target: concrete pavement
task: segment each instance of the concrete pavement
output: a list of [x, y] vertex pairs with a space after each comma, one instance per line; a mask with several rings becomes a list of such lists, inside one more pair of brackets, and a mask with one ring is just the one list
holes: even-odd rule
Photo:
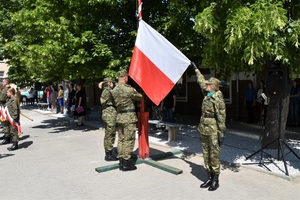
[[[220, 187], [216, 192], [211, 192], [206, 189], [200, 189], [199, 186], [206, 177], [206, 173], [203, 167], [203, 158], [198, 154], [186, 152], [157, 161], [183, 170], [183, 174], [175, 175], [145, 164], [139, 164], [137, 170], [129, 172], [114, 170], [101, 173], [96, 172], [95, 168], [117, 162], [104, 162], [104, 155], [103, 142], [104, 132], [99, 113], [93, 110], [89, 121], [85, 121], [85, 126], [77, 127], [74, 119], [28, 109], [22, 109], [23, 113], [33, 118], [33, 122], [21, 117], [24, 133], [21, 137], [19, 150], [10, 152], [5, 149], [10, 145], [0, 145], [0, 164], [1, 168], [0, 175], [0, 199], [7, 200], [64, 199], [153, 199], [189, 199], [229, 199], [233, 200], [244, 199], [300, 199], [300, 181], [289, 181], [280, 177], [248, 168], [227, 163], [223, 163], [220, 178]], [[150, 155], [157, 154], [174, 150], [173, 148], [150, 143]], [[134, 151], [137, 153], [137, 144]]]

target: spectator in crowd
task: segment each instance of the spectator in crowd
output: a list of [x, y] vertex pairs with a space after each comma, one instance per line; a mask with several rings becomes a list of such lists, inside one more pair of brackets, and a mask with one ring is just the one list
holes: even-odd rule
[[34, 102], [38, 103], [39, 102], [38, 91], [38, 90], [34, 88]]
[[69, 113], [68, 99], [69, 95], [69, 85], [67, 84], [65, 85], [64, 96], [64, 109], [66, 113]]
[[248, 87], [245, 91], [244, 107], [245, 106], [246, 106], [248, 114], [248, 123], [254, 123], [254, 114], [255, 100], [256, 92], [254, 88], [253, 89], [253, 85], [252, 81], [248, 81]]
[[57, 98], [58, 105], [60, 109], [60, 113], [63, 114], [64, 106], [64, 92], [62, 84], [61, 86], [60, 84]]
[[52, 86], [47, 86], [44, 91], [44, 92], [46, 95], [46, 99], [48, 106], [48, 110], [51, 110], [51, 106], [52, 108], [51, 103], [51, 99], [50, 101], [51, 95], [51, 90], [52, 92], [51, 87]]
[[[78, 116], [78, 122], [77, 126], [84, 126], [83, 120], [83, 116], [87, 115], [86, 114], [86, 95], [81, 83], [79, 83], [75, 86], [77, 86], [77, 91], [75, 97], [75, 108], [74, 115], [77, 116]], [[82, 109], [79, 108], [82, 107]]]
[[175, 118], [174, 114], [176, 105], [176, 92], [174, 87], [168, 94], [163, 101], [161, 106], [165, 109], [166, 113], [166, 114], [168, 121], [173, 123], [175, 122]]
[[300, 88], [299, 88], [296, 80], [293, 80], [292, 85], [291, 91], [290, 94], [290, 101], [289, 108], [290, 114], [291, 126], [295, 127], [298, 126], [299, 118], [299, 102]]
[[52, 112], [53, 114], [57, 114], [57, 95], [58, 97], [57, 89], [52, 85], [50, 86], [52, 93], [51, 91], [50, 99], [52, 108]]
[[263, 99], [263, 109], [261, 115], [263, 118], [263, 126], [265, 124], [267, 116], [267, 108], [270, 101], [270, 97], [265, 96]]
[[34, 105], [34, 95], [35, 91], [33, 87], [31, 87], [29, 91], [28, 90], [30, 101], [30, 105]]
[[258, 116], [259, 121], [260, 121], [261, 115], [263, 108], [263, 100], [262, 93], [266, 92], [265, 91], [265, 87], [264, 82], [262, 79], [259, 83], [259, 86], [256, 93], [256, 108]]
[[70, 87], [68, 98], [68, 105], [69, 115], [72, 116], [73, 116], [73, 113], [75, 109], [75, 98], [76, 92], [74, 88], [74, 84], [72, 83], [71, 82]]

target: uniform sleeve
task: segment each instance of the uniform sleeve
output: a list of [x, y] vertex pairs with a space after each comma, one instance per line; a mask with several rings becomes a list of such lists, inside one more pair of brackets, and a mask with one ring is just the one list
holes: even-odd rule
[[15, 122], [19, 122], [19, 118], [20, 112], [19, 106], [17, 100], [13, 99], [15, 100], [10, 100], [8, 107], [9, 109], [9, 113], [12, 118]]
[[7, 97], [7, 88], [5, 87], [0, 93], [0, 102], [5, 102]]
[[204, 77], [199, 70], [198, 68], [197, 70], [195, 70], [197, 78], [197, 83], [199, 84], [202, 91], [202, 93], [205, 89], [206, 88], [205, 79]]
[[100, 100], [101, 105], [104, 106], [106, 105], [108, 100], [109, 100], [110, 96], [109, 91], [108, 89], [104, 89], [101, 95]]
[[132, 89], [131, 98], [132, 99], [136, 101], [141, 101], [142, 99], [142, 94], [138, 93], [134, 88], [130, 88]]
[[[223, 137], [226, 129], [226, 108], [224, 100], [222, 96], [222, 94], [219, 94], [216, 100], [215, 107], [216, 117], [218, 125], [218, 127], [221, 133], [220, 134], [221, 137]], [[221, 93], [219, 90], [218, 93]]]

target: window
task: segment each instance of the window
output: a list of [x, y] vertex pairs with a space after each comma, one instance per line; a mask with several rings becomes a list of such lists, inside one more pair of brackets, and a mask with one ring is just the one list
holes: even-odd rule
[[225, 103], [230, 104], [231, 104], [231, 91], [232, 93], [231, 86], [231, 81], [221, 80], [222, 87], [220, 87], [220, 91], [222, 92], [224, 99]]
[[0, 71], [0, 80], [1, 84], [4, 77], [4, 71]]

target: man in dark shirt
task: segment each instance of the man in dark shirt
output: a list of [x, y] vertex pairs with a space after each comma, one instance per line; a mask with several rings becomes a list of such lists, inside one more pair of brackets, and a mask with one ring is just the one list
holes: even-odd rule
[[75, 96], [76, 92], [74, 88], [74, 84], [70, 84], [70, 89], [68, 97], [68, 111], [70, 111], [69, 115], [70, 114], [72, 117], [73, 115], [74, 108], [72, 111], [71, 107], [73, 106], [75, 109]]
[[175, 113], [176, 99], [176, 92], [174, 88], [173, 88], [165, 98], [163, 101], [162, 106], [163, 107], [165, 108], [166, 114], [169, 122], [175, 123], [173, 122], [175, 122], [174, 111]]

